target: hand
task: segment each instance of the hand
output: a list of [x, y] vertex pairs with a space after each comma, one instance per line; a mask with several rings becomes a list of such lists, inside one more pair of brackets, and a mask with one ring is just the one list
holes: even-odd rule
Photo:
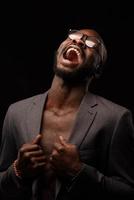
[[82, 164], [80, 160], [78, 151], [75, 145], [68, 143], [65, 140], [62, 136], [59, 136], [59, 143], [55, 143], [54, 145], [54, 149], [50, 157], [50, 161], [53, 168], [56, 172], [57, 174], [64, 175], [75, 175], [80, 171]]
[[18, 157], [16, 163], [16, 168], [20, 171], [22, 178], [34, 178], [42, 172], [47, 161], [47, 157], [44, 155], [43, 151], [40, 146], [41, 135], [37, 135], [37, 136], [33, 142], [31, 143], [23, 144], [18, 153]]

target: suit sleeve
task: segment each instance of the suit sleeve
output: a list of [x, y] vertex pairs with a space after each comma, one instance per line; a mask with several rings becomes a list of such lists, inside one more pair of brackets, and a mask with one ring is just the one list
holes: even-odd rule
[[[23, 181], [17, 178], [14, 172], [12, 164], [17, 157], [17, 153], [18, 153], [16, 144], [15, 140], [14, 135], [15, 128], [13, 123], [13, 119], [12, 110], [10, 106], [5, 117], [3, 127], [2, 134], [2, 138], [0, 148], [0, 190], [1, 200], [8, 199], [15, 199], [13, 200], [20, 199], [30, 199], [31, 191], [31, 184], [23, 182]], [[26, 193], [26, 198], [25, 196]]]
[[68, 190], [70, 192], [72, 191], [73, 193], [84, 190], [88, 195], [89, 191], [94, 191], [95, 193], [102, 194], [105, 196], [113, 198], [130, 199], [134, 199], [134, 131], [131, 113], [127, 111], [123, 113], [123, 114], [115, 125], [108, 153], [108, 159], [107, 172], [108, 173], [104, 174], [97, 169], [92, 166], [85, 164], [84, 164], [82, 169], [80, 173], [73, 180], [71, 185], [69, 185]]

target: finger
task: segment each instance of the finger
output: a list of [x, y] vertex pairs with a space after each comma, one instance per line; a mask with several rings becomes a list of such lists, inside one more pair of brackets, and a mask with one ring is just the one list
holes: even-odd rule
[[65, 138], [62, 137], [64, 136], [59, 136], [60, 145], [61, 143], [63, 146], [67, 146], [67, 142]]
[[41, 138], [41, 136], [42, 135], [38, 134], [33, 141], [32, 144], [40, 144]]
[[51, 154], [52, 157], [54, 157], [58, 156], [58, 151], [55, 149], [54, 148]]
[[54, 149], [59, 153], [63, 153], [65, 150], [63, 145], [58, 143], [54, 143]]
[[35, 144], [24, 144], [21, 148], [20, 150], [23, 152], [32, 151], [34, 151], [41, 150], [41, 147], [39, 145]]
[[33, 168], [40, 168], [44, 166], [46, 166], [46, 162], [44, 162], [38, 163], [36, 161], [33, 165]]
[[39, 157], [32, 157], [30, 160], [30, 162], [34, 164], [35, 163], [44, 163], [42, 162], [46, 163], [48, 159], [49, 158], [44, 157], [46, 156], [41, 156]]
[[30, 157], [34, 157], [45, 156], [43, 151], [41, 150], [36, 150], [38, 151], [33, 151], [27, 152], [29, 156]]

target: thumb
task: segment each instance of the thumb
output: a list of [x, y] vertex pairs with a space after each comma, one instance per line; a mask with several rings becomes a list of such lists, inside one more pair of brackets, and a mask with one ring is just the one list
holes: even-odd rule
[[40, 144], [41, 136], [42, 135], [38, 134], [33, 141], [32, 144]]
[[67, 145], [67, 141], [66, 140], [63, 136], [59, 136], [59, 140], [62, 145], [65, 146]]

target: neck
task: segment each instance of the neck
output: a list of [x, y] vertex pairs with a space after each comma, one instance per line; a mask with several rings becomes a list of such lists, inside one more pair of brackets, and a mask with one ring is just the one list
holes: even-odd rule
[[72, 88], [69, 84], [69, 87], [60, 77], [56, 76], [55, 76], [52, 83], [51, 87], [48, 93], [48, 95], [47, 108], [51, 108], [53, 107], [58, 109], [73, 108], [78, 108], [84, 95], [86, 91], [86, 84], [81, 86], [72, 86]]

